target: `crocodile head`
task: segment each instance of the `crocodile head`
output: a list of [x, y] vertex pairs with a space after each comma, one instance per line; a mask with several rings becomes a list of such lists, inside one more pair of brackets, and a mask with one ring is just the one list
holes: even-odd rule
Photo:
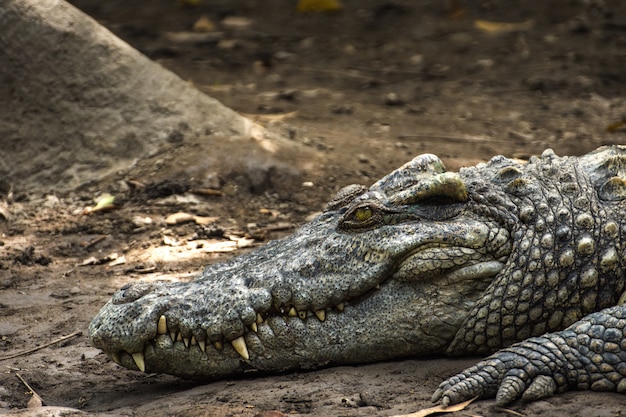
[[480, 296], [506, 263], [512, 244], [507, 210], [490, 208], [475, 200], [474, 194], [490, 192], [489, 181], [481, 179], [479, 171], [472, 171], [470, 182], [462, 174], [446, 172], [442, 163], [435, 155], [421, 155], [367, 188], [353, 185], [342, 189], [318, 218], [302, 227], [293, 235], [221, 264], [209, 266], [199, 277], [188, 283], [157, 282], [128, 284], [117, 292], [93, 320], [88, 331], [91, 343], [104, 351], [116, 362], [128, 368], [195, 378], [220, 376], [252, 369], [275, 371], [335, 364], [358, 363], [413, 355], [443, 352], [450, 343]]

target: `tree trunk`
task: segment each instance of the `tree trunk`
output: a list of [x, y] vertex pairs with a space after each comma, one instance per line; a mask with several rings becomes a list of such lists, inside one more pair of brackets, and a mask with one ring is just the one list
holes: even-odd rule
[[[114, 172], [125, 173], [131, 166], [150, 160], [171, 160], [181, 146], [197, 146], [194, 153], [208, 171], [221, 172], [243, 166], [267, 167], [276, 163], [277, 154], [289, 147], [279, 139], [267, 140], [262, 128], [199, 91], [156, 63], [145, 57], [86, 15], [62, 0], [0, 0], [0, 178], [23, 187], [36, 185], [61, 189], [70, 189]], [[246, 161], [230, 156], [234, 148]], [[194, 161], [181, 161], [181, 165], [187, 166]]]

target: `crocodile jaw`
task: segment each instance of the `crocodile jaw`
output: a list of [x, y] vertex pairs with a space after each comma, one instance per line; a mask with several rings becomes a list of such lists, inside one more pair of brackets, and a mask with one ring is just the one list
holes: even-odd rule
[[[435, 284], [426, 286], [417, 291], [407, 291], [411, 284], [394, 281], [390, 281], [362, 299], [346, 306], [343, 311], [333, 310], [327, 312], [323, 322], [315, 315], [302, 319], [298, 317], [270, 317], [257, 326], [257, 331], [247, 330], [243, 337], [245, 343], [248, 360], [230, 343], [217, 344], [206, 342], [202, 345], [197, 342], [172, 341], [171, 334], [155, 335], [138, 351], [143, 354], [143, 364], [138, 366], [137, 355], [124, 350], [108, 352], [109, 356], [124, 367], [151, 372], [161, 372], [188, 378], [213, 378], [253, 369], [275, 371], [318, 367], [329, 364], [344, 364], [370, 362], [407, 356], [442, 352], [452, 339], [463, 321], [486, 286], [487, 282], [468, 281], [464, 291], [453, 290], [443, 291]], [[97, 346], [98, 333], [94, 331], [90, 340]]]

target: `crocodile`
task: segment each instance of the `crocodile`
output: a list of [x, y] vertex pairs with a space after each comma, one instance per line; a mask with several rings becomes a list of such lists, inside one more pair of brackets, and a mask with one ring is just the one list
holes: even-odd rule
[[626, 146], [606, 146], [580, 157], [558, 157], [551, 149], [524, 162], [497, 156], [487, 162], [448, 173], [439, 157], [424, 153], [369, 186], [350, 185], [340, 190], [317, 218], [302, 226], [293, 235], [272, 242], [229, 261], [208, 266], [197, 278], [188, 282], [131, 282], [120, 289], [95, 317], [89, 327], [90, 342], [125, 368], [154, 373], [166, 373], [186, 378], [218, 378], [251, 370], [282, 371], [428, 355], [492, 355], [440, 385], [432, 399], [448, 405], [473, 397], [496, 398], [497, 404], [542, 398], [571, 388], [626, 392], [626, 308], [623, 304], [626, 280]]

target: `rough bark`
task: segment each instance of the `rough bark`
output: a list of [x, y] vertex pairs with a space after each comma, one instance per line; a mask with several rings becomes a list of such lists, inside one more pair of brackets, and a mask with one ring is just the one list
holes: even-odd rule
[[219, 171], [250, 163], [226, 157], [233, 148], [257, 161], [252, 165], [266, 167], [272, 165], [280, 143], [269, 142], [260, 128], [215, 100], [203, 94], [174, 74], [142, 55], [89, 17], [62, 0], [0, 0], [0, 179], [26, 187], [36, 185], [66, 190], [111, 173], [127, 170], [132, 164], [147, 158], [175, 154], [178, 146], [198, 146], [197, 154], [208, 171]]

